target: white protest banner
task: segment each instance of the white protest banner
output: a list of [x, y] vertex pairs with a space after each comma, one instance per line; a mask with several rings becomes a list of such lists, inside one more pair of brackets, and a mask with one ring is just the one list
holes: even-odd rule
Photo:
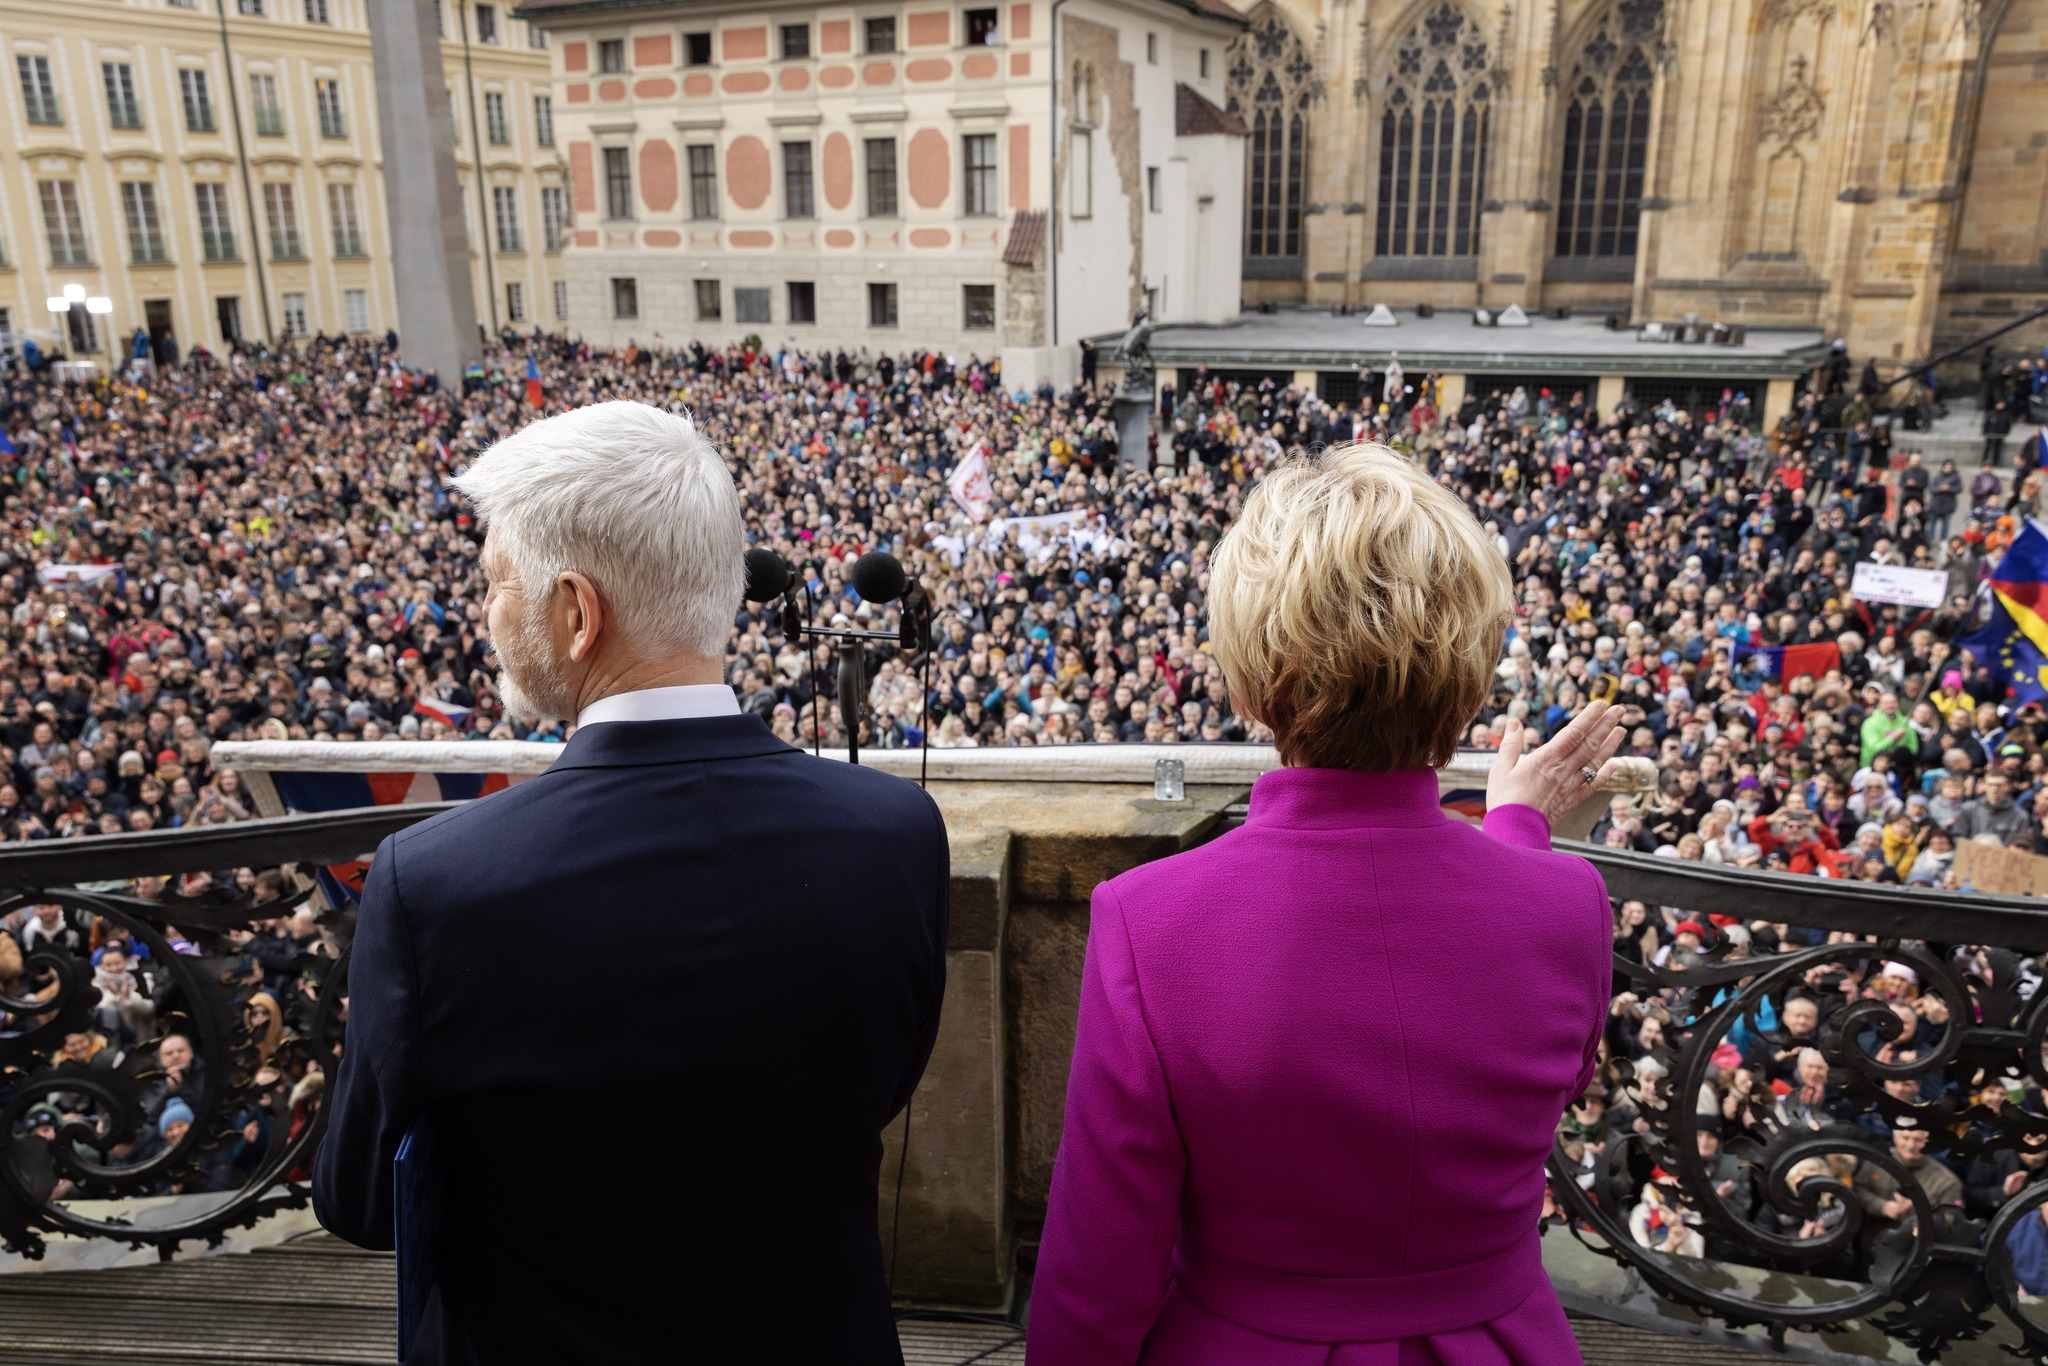
[[1948, 577], [1945, 571], [1916, 569], [1895, 565], [1883, 565], [1860, 561], [1855, 564], [1852, 585], [1852, 596], [1859, 600], [1936, 610], [1945, 603]]
[[69, 564], [49, 564], [38, 567], [39, 581], [46, 586], [65, 584], [89, 585], [115, 574], [119, 567], [115, 565]]
[[985, 518], [993, 498], [993, 485], [988, 473], [986, 446], [977, 444], [960, 462], [948, 477], [947, 484], [952, 497], [972, 519], [978, 522]]
[[1003, 544], [1014, 529], [1017, 543], [1034, 561], [1050, 558], [1062, 547], [1098, 555], [1112, 552], [1122, 544], [1102, 529], [1100, 516], [1079, 508], [1060, 512], [1013, 518], [999, 518], [989, 524], [986, 544], [991, 547]]

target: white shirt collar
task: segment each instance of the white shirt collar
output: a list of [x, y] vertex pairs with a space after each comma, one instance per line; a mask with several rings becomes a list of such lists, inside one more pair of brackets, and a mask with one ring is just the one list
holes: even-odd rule
[[610, 722], [630, 722], [704, 718], [738, 715], [740, 710], [736, 696], [728, 685], [717, 684], [669, 686], [618, 693], [601, 699], [582, 709], [577, 718], [577, 727]]

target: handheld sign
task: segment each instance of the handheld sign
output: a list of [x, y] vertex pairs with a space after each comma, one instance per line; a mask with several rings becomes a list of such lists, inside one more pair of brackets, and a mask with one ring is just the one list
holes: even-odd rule
[[1945, 601], [1948, 577], [1945, 571], [1920, 569], [1858, 561], [1855, 565], [1852, 583], [1852, 595], [1855, 599], [1925, 609], [1939, 609]]

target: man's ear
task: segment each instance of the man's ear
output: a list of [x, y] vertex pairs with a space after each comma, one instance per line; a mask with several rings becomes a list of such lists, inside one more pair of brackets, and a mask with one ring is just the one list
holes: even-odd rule
[[581, 572], [571, 570], [562, 572], [555, 585], [565, 617], [564, 625], [569, 639], [567, 654], [571, 661], [581, 663], [588, 661], [594, 653], [601, 637], [609, 622], [604, 602], [594, 582]]

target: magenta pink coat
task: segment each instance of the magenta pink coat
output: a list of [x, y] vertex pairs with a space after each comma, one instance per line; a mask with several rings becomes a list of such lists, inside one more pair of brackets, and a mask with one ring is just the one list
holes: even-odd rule
[[1065, 1123], [1027, 1323], [1032, 1366], [1551, 1366], [1582, 1360], [1541, 1263], [1537, 1228], [1555, 1124], [1590, 1079], [1610, 995], [1612, 916], [1603, 880], [1585, 861], [1550, 852], [1548, 822], [1525, 805], [1490, 811], [1483, 833], [1443, 813], [1435, 773], [1286, 769], [1257, 780], [1246, 825], [1205, 846], [1134, 870], [1096, 888]]

